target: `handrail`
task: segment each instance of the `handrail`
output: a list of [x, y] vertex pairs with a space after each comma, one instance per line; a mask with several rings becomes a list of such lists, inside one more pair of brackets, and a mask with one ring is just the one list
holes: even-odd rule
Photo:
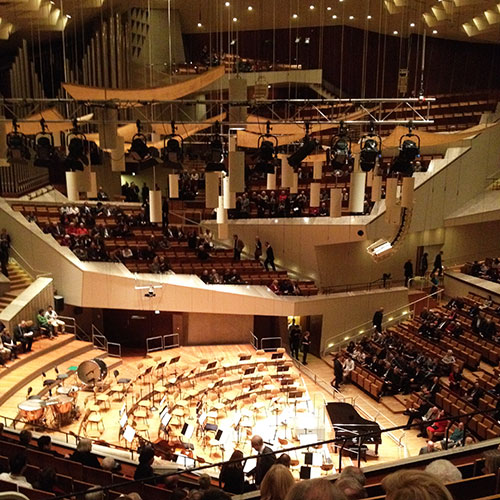
[[[122, 487], [127, 487], [134, 483], [138, 484], [161, 480], [173, 475], [178, 475], [196, 472], [214, 468], [215, 469], [228, 464], [245, 462], [250, 459], [255, 459], [258, 455], [251, 455], [238, 459], [228, 460], [215, 463], [209, 463], [187, 468], [183, 470], [170, 471], [150, 477], [136, 480], [128, 480], [122, 483], [118, 482], [104, 486], [94, 486], [93, 491], [106, 491], [110, 489], [118, 490]], [[346, 443], [353, 438], [340, 438], [337, 437], [312, 443], [280, 449], [280, 453], [287, 453], [304, 449], [326, 445], [333, 445], [337, 447], [342, 443], [341, 448], [342, 450]], [[477, 415], [488, 415], [498, 410], [490, 409], [488, 410], [478, 410], [473, 412], [435, 419], [428, 422], [431, 425], [437, 422], [444, 421], [458, 422], [466, 418], [471, 418]], [[407, 426], [404, 424], [399, 426], [386, 429], [370, 431], [356, 435], [357, 445], [359, 449], [363, 443], [368, 438], [400, 430], [404, 430]], [[62, 500], [69, 496], [65, 493], [53, 497], [53, 500]], [[272, 452], [260, 454], [259, 457], [275, 455], [276, 451], [270, 451]], [[84, 495], [85, 491], [75, 491], [72, 496]], [[341, 470], [341, 454], [339, 454], [339, 473]], [[420, 423], [412, 423], [409, 427], [415, 427], [420, 425]], [[361, 457], [358, 452], [358, 468], [360, 465], [360, 461]]]
[[16, 249], [11, 243], [10, 249], [15, 255], [16, 260], [22, 261], [22, 267], [27, 270], [31, 277], [35, 279], [41, 277], [53, 277], [53, 272], [46, 272], [35, 269]]
[[[367, 321], [327, 339], [322, 354], [323, 355], [332, 350], [333, 350], [334, 346], [339, 349], [347, 343], [355, 340], [365, 334], [372, 331], [374, 327], [371, 320], [367, 320]], [[445, 290], [441, 288], [436, 291], [421, 298], [384, 314], [387, 319], [383, 322], [382, 326], [386, 326], [395, 322], [400, 321], [411, 315], [411, 307], [426, 300], [427, 302], [434, 297], [438, 297]], [[331, 340], [341, 336], [344, 339], [336, 344]], [[354, 336], [350, 335], [354, 332], [358, 332]]]

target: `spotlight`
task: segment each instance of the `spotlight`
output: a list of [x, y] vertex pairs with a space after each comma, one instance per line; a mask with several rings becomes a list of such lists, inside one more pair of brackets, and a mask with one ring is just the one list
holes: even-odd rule
[[400, 174], [405, 177], [411, 177], [415, 170], [415, 160], [420, 157], [420, 137], [417, 135], [412, 133], [413, 127], [412, 121], [408, 126], [409, 130], [408, 134], [401, 136], [399, 146], [399, 155], [394, 160], [391, 166], [391, 173]]
[[225, 155], [224, 149], [223, 142], [220, 136], [220, 123], [216, 121], [215, 125], [216, 129], [215, 135], [210, 143], [210, 150], [206, 153], [205, 158], [206, 165], [205, 172], [223, 171], [227, 171], [227, 167], [224, 163]]
[[381, 148], [382, 140], [374, 131], [373, 121], [370, 125], [369, 133], [363, 136], [360, 143], [360, 167], [363, 172], [368, 172], [374, 169], [377, 161], [381, 156]]
[[47, 131], [45, 121], [42, 117], [40, 123], [42, 130], [35, 137], [35, 152], [36, 156], [34, 162], [34, 166], [46, 168], [53, 166], [58, 160], [54, 146], [54, 141], [53, 134]]
[[175, 123], [173, 120], [171, 123], [172, 133], [164, 139], [164, 146], [162, 150], [162, 158], [166, 167], [170, 167], [177, 170], [182, 170], [183, 168], [182, 164], [184, 152], [183, 147], [183, 139], [180, 135], [176, 134], [176, 128]]
[[348, 129], [344, 126], [344, 122], [341, 120], [338, 134], [332, 138], [331, 146], [327, 154], [327, 164], [331, 166], [335, 177], [339, 178], [345, 175], [352, 170], [353, 163], [352, 148], [352, 141]]
[[157, 165], [159, 158], [159, 151], [155, 148], [149, 148], [147, 144], [147, 140], [145, 136], [142, 132], [142, 126], [140, 120], [137, 120], [136, 124], [137, 128], [137, 133], [133, 136], [130, 149], [127, 156], [126, 163], [133, 163], [138, 164], [142, 167], [147, 168]]
[[12, 123], [13, 125], [13, 131], [6, 135], [6, 141], [8, 149], [7, 155], [8, 159], [13, 160], [23, 160], [21, 159], [29, 160], [31, 156], [29, 150], [27, 146], [27, 140], [25, 135], [18, 131], [18, 126], [17, 121], [15, 118]]
[[277, 155], [278, 141], [277, 137], [271, 134], [271, 128], [269, 120], [266, 125], [266, 133], [260, 136], [258, 140], [258, 158], [255, 167], [258, 172], [275, 174], [275, 167], [278, 161]]
[[310, 138], [309, 133], [309, 124], [305, 123], [306, 133], [301, 146], [288, 158], [288, 164], [295, 169], [300, 168], [301, 163], [304, 159], [315, 151], [319, 145], [318, 141]]
[[89, 165], [88, 150], [88, 142], [85, 135], [79, 131], [78, 124], [75, 118], [73, 122], [73, 130], [67, 135], [68, 153], [64, 162], [65, 171], [82, 171], [85, 166]]

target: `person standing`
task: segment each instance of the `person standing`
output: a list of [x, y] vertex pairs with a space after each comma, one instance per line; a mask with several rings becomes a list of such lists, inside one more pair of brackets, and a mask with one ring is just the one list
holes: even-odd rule
[[431, 273], [432, 274], [437, 272], [439, 276], [441, 276], [443, 269], [442, 263], [442, 259], [443, 251], [440, 251], [436, 256], [434, 261], [434, 265], [433, 269]]
[[303, 355], [302, 362], [305, 365], [307, 365], [307, 357], [310, 347], [311, 342], [310, 341], [310, 332], [306, 330], [304, 333], [302, 340], [302, 351]]
[[382, 306], [381, 308], [375, 312], [372, 321], [372, 323], [378, 333], [382, 333], [382, 325], [384, 308]]
[[436, 274], [433, 272], [431, 275], [430, 282], [431, 280], [431, 288], [430, 293], [431, 295], [437, 292], [438, 290], [439, 280]]
[[149, 188], [146, 183], [145, 181], [141, 189], [141, 192], [142, 202], [145, 203], [148, 201], [149, 201]]
[[274, 454], [272, 449], [264, 444], [262, 437], [258, 435], [254, 435], [251, 439], [251, 446], [258, 454], [256, 466], [253, 470], [248, 473], [249, 476], [254, 476], [255, 484], [259, 487], [267, 472], [269, 471], [276, 461], [276, 457]]
[[8, 277], [8, 266], [11, 240], [10, 236], [5, 228], [2, 228], [0, 235], [0, 262], [2, 274]]
[[291, 353], [292, 357], [293, 357], [298, 360], [299, 358], [299, 351], [301, 340], [301, 336], [300, 329], [298, 325], [294, 325], [290, 332], [290, 345]]
[[409, 259], [405, 262], [404, 267], [405, 286], [407, 287], [410, 279], [413, 278], [413, 266], [412, 261], [413, 260]]
[[333, 368], [334, 372], [334, 381], [332, 381], [332, 385], [334, 385], [335, 389], [339, 390], [340, 388], [340, 384], [342, 383], [343, 379], [343, 367], [342, 363], [340, 359], [340, 354], [336, 354], [334, 358]]
[[276, 272], [276, 267], [274, 261], [274, 252], [272, 247], [269, 242], [265, 242], [266, 250], [266, 258], [264, 262], [264, 264], [266, 271], [269, 271], [269, 266], [270, 264], [274, 272], [275, 270]]
[[422, 256], [420, 262], [420, 274], [421, 276], [425, 276], [428, 268], [428, 254], [426, 251]]
[[254, 257], [256, 261], [259, 261], [261, 256], [262, 256], [262, 243], [259, 237], [260, 236], [256, 236], [255, 241], [255, 246]]
[[241, 259], [241, 254], [245, 246], [243, 241], [239, 238], [237, 234], [233, 234], [234, 242], [233, 248], [234, 252], [234, 258], [233, 256], [234, 261], [240, 261]]

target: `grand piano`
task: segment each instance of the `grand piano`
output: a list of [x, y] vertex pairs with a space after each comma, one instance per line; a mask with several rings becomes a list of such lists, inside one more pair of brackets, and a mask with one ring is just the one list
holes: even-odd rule
[[378, 455], [378, 445], [382, 443], [381, 436], [381, 430], [379, 424], [361, 417], [353, 405], [342, 402], [330, 402], [326, 404], [327, 412], [335, 432], [335, 437], [346, 440], [342, 443], [338, 443], [341, 456], [343, 450], [349, 451], [357, 456], [359, 465], [364, 450], [366, 450], [366, 445], [375, 444], [375, 454]]

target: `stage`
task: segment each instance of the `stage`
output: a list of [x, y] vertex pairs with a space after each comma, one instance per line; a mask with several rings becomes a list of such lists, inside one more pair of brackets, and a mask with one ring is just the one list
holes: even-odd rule
[[[250, 444], [251, 435], [258, 434], [280, 455], [279, 450], [335, 437], [324, 404], [336, 400], [324, 379], [313, 380], [314, 374], [308, 370], [301, 372], [286, 353], [263, 353], [246, 344], [206, 346], [187, 346], [152, 353], [147, 356], [128, 356], [121, 358], [110, 358], [87, 344], [74, 340], [65, 344], [57, 339], [61, 346], [39, 355], [36, 363], [43, 368], [46, 376], [27, 374], [23, 366], [12, 370], [11, 378], [18, 372], [20, 389], [1, 404], [0, 415], [24, 420], [15, 426], [19, 430], [24, 427], [34, 429], [41, 423], [60, 430], [51, 431], [54, 440], [66, 441], [65, 433], [72, 433], [123, 448], [134, 449], [142, 442], [162, 443], [159, 448], [174, 454], [173, 460], [180, 466], [219, 462], [230, 457], [234, 449], [240, 449], [245, 456], [253, 454]], [[332, 445], [310, 448], [313, 453], [311, 477], [334, 473], [339, 464], [339, 457]], [[407, 455], [407, 450], [390, 437], [383, 435], [378, 458], [368, 458], [367, 464], [393, 460]], [[29, 387], [31, 395], [42, 394], [42, 408], [35, 412], [18, 410], [26, 402]], [[304, 464], [304, 449], [290, 453], [294, 474], [298, 477], [300, 466]], [[69, 376], [51, 386], [43, 381], [57, 378], [54, 367]], [[61, 349], [70, 350], [72, 345], [74, 354], [63, 365], [64, 356], [56, 354]], [[343, 466], [353, 464], [351, 458], [343, 456]], [[312, 358], [309, 367], [323, 361]], [[158, 461], [159, 468], [168, 464]], [[209, 470], [216, 477], [218, 470]], [[76, 348], [83, 352], [76, 356]]]

